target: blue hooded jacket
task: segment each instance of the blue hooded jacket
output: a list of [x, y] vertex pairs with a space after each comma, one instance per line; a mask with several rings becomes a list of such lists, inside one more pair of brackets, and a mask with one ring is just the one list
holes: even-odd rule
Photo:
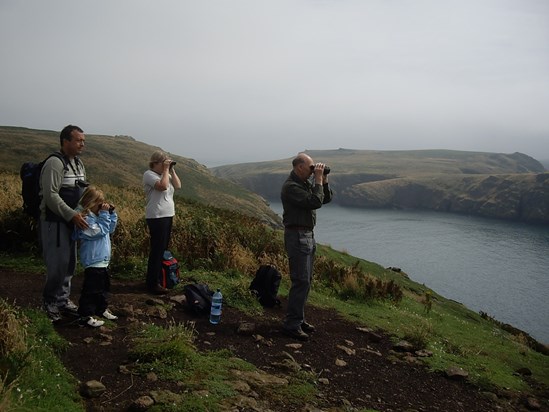
[[109, 263], [111, 255], [111, 243], [110, 236], [114, 231], [117, 225], [118, 217], [115, 210], [111, 213], [106, 210], [100, 210], [98, 216], [91, 212], [84, 217], [89, 227], [83, 230], [78, 228], [75, 229], [75, 239], [80, 241], [79, 256], [81, 263], [85, 268], [90, 267], [107, 267]]

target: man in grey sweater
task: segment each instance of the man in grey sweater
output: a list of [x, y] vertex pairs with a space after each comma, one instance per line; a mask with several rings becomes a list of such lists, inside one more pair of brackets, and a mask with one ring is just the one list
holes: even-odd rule
[[[293, 170], [283, 185], [281, 193], [281, 198], [283, 206], [284, 240], [289, 262], [291, 285], [288, 300], [287, 312], [283, 327], [283, 332], [290, 337], [304, 341], [309, 339], [308, 333], [314, 332], [314, 326], [306, 322], [304, 311], [310, 288], [313, 274], [313, 265], [316, 246], [313, 230], [316, 223], [316, 210], [332, 200], [333, 194], [328, 183], [328, 168], [322, 163], [314, 164], [312, 158], [304, 153], [300, 153], [292, 162]], [[314, 175], [313, 183], [309, 182], [310, 175]]]
[[71, 280], [76, 268], [76, 243], [72, 238], [74, 225], [84, 230], [88, 226], [82, 215], [74, 210], [86, 185], [86, 174], [84, 166], [78, 157], [82, 153], [85, 143], [85, 136], [82, 129], [78, 126], [68, 125], [60, 132], [60, 152], [46, 160], [42, 169], [40, 179], [40, 192], [42, 199], [40, 207], [41, 213], [39, 225], [40, 239], [46, 266], [46, 280], [43, 292], [44, 309], [53, 323], [61, 318], [61, 312], [76, 314], [77, 306], [70, 300]]

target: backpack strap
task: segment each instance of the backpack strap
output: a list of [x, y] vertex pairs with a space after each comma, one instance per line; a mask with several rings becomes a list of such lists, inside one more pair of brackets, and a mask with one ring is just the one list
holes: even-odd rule
[[56, 157], [61, 160], [63, 164], [64, 170], [68, 170], [68, 163], [70, 163], [64, 154], [58, 151], [54, 152], [53, 152], [44, 160], [44, 164], [49, 158], [54, 157]]

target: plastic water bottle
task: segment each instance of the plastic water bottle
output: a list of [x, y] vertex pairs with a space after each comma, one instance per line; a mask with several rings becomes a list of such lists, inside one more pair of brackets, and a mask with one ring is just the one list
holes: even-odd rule
[[220, 289], [216, 289], [218, 290], [213, 294], [212, 299], [211, 309], [210, 316], [210, 323], [214, 324], [214, 325], [219, 323], [221, 318], [221, 314], [222, 302], [223, 297], [221, 292]]

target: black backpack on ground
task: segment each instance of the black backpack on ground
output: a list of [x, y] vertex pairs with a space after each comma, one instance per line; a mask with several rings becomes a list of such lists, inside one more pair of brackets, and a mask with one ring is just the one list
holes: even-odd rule
[[163, 255], [162, 263], [162, 267], [159, 282], [160, 285], [165, 288], [171, 289], [177, 285], [180, 281], [180, 273], [179, 264], [177, 260], [171, 253], [171, 252], [166, 250]]
[[193, 283], [191, 284], [186, 284], [183, 288], [187, 303], [187, 306], [191, 313], [198, 316], [205, 315], [210, 313], [213, 292], [209, 288], [206, 284], [198, 283]]
[[273, 307], [276, 305], [280, 306], [281, 302], [277, 297], [278, 291], [282, 277], [279, 271], [273, 265], [261, 265], [257, 271], [254, 278], [251, 283], [249, 288], [256, 296], [261, 305], [265, 307]]
[[53, 156], [57, 157], [62, 161], [65, 168], [67, 167], [66, 161], [62, 154], [58, 152], [54, 152], [45, 159], [39, 163], [26, 162], [21, 166], [20, 173], [20, 177], [22, 181], [22, 187], [23, 209], [26, 214], [36, 219], [40, 219], [40, 204], [42, 199], [40, 195], [40, 179], [41, 171], [46, 160]]

